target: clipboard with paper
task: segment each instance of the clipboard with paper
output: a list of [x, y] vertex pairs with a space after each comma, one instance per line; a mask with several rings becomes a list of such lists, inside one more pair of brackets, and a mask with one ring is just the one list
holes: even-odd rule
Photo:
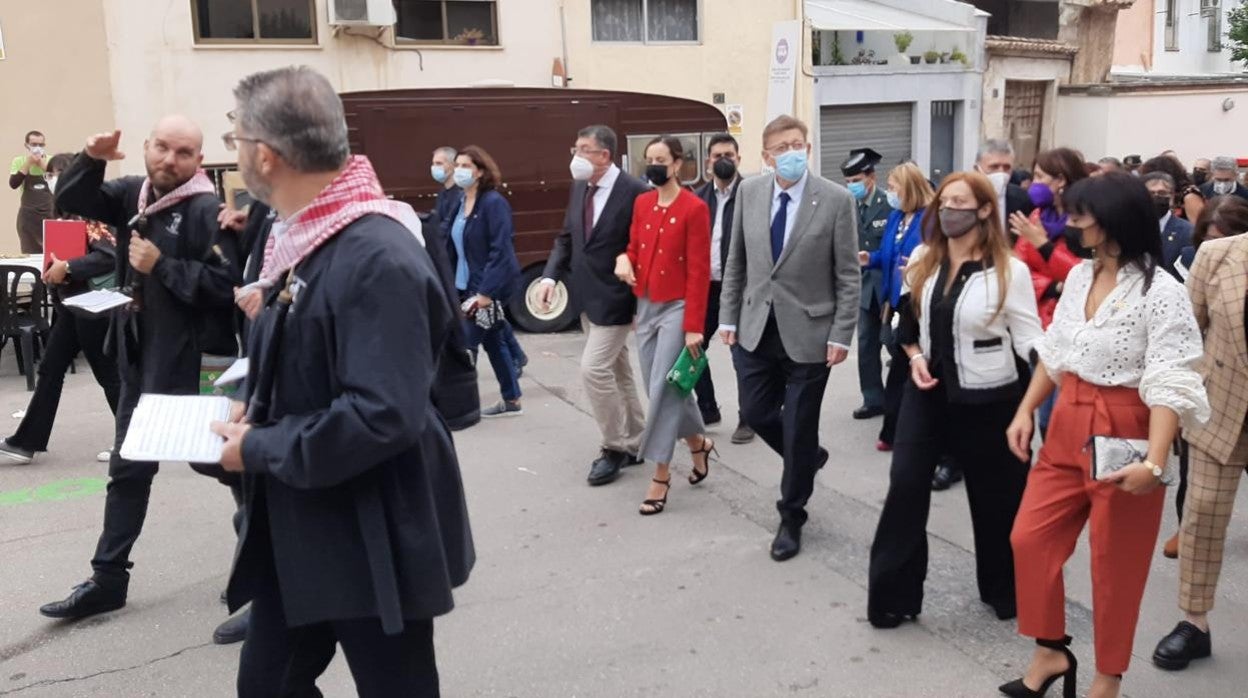
[[134, 411], [120, 453], [122, 458], [133, 461], [216, 463], [220, 461], [225, 440], [211, 431], [210, 424], [214, 421], [227, 421], [230, 413], [230, 398], [222, 396], [142, 394]]

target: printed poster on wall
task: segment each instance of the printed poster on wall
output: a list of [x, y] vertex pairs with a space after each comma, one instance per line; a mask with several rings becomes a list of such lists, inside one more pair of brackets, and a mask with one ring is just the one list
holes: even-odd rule
[[797, 20], [788, 20], [774, 23], [771, 59], [769, 74], [766, 123], [781, 115], [792, 114], [794, 101], [797, 68], [802, 61], [801, 50], [801, 22]]
[[729, 133], [734, 136], [741, 136], [743, 128], [743, 105], [737, 104], [725, 105], [724, 110]]

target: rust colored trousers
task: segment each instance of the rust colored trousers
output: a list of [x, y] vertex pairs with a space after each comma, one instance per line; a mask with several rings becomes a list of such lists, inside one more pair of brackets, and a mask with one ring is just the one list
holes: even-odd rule
[[1065, 596], [1063, 566], [1073, 552], [1086, 522], [1090, 525], [1092, 604], [1097, 671], [1111, 675], [1122, 674], [1128, 668], [1139, 611], [1164, 508], [1165, 489], [1160, 487], [1145, 495], [1134, 495], [1091, 479], [1089, 439], [1095, 434], [1137, 439], [1147, 439], [1150, 413], [1135, 388], [1113, 388], [1094, 385], [1068, 373], [1063, 380], [1044, 446], [1030, 473], [1011, 537], [1015, 561], [1019, 634], [1042, 639], [1061, 639], [1065, 634]]

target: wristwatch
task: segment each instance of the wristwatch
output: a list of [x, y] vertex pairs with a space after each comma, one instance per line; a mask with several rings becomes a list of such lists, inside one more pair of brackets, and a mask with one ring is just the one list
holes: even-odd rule
[[1163, 473], [1163, 469], [1155, 464], [1148, 460], [1144, 460], [1142, 463], [1152, 474], [1156, 479], [1161, 480]]

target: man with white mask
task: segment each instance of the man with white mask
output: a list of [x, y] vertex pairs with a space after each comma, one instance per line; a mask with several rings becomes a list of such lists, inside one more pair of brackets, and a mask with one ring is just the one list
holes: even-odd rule
[[605, 485], [617, 478], [621, 467], [642, 463], [637, 454], [645, 421], [628, 353], [627, 340], [632, 327], [636, 304], [632, 289], [614, 275], [615, 260], [628, 246], [635, 198], [648, 189], [640, 180], [622, 173], [614, 161], [619, 151], [616, 133], [606, 125], [592, 125], [581, 130], [571, 151], [570, 171], [573, 181], [564, 224], [545, 267], [541, 303], [548, 308], [555, 297], [557, 281], [564, 281], [580, 309], [586, 344], [581, 360], [581, 376], [602, 436], [601, 453], [591, 466], [588, 481], [591, 486]]
[[1033, 208], [1026, 190], [1010, 183], [1010, 179], [1014, 166], [1015, 153], [1013, 147], [1008, 141], [1000, 139], [991, 139], [984, 142], [977, 154], [975, 169], [989, 179], [993, 185], [998, 197], [998, 212], [1001, 217], [1003, 230], [1010, 230], [1006, 222], [1015, 210], [1029, 216]]

